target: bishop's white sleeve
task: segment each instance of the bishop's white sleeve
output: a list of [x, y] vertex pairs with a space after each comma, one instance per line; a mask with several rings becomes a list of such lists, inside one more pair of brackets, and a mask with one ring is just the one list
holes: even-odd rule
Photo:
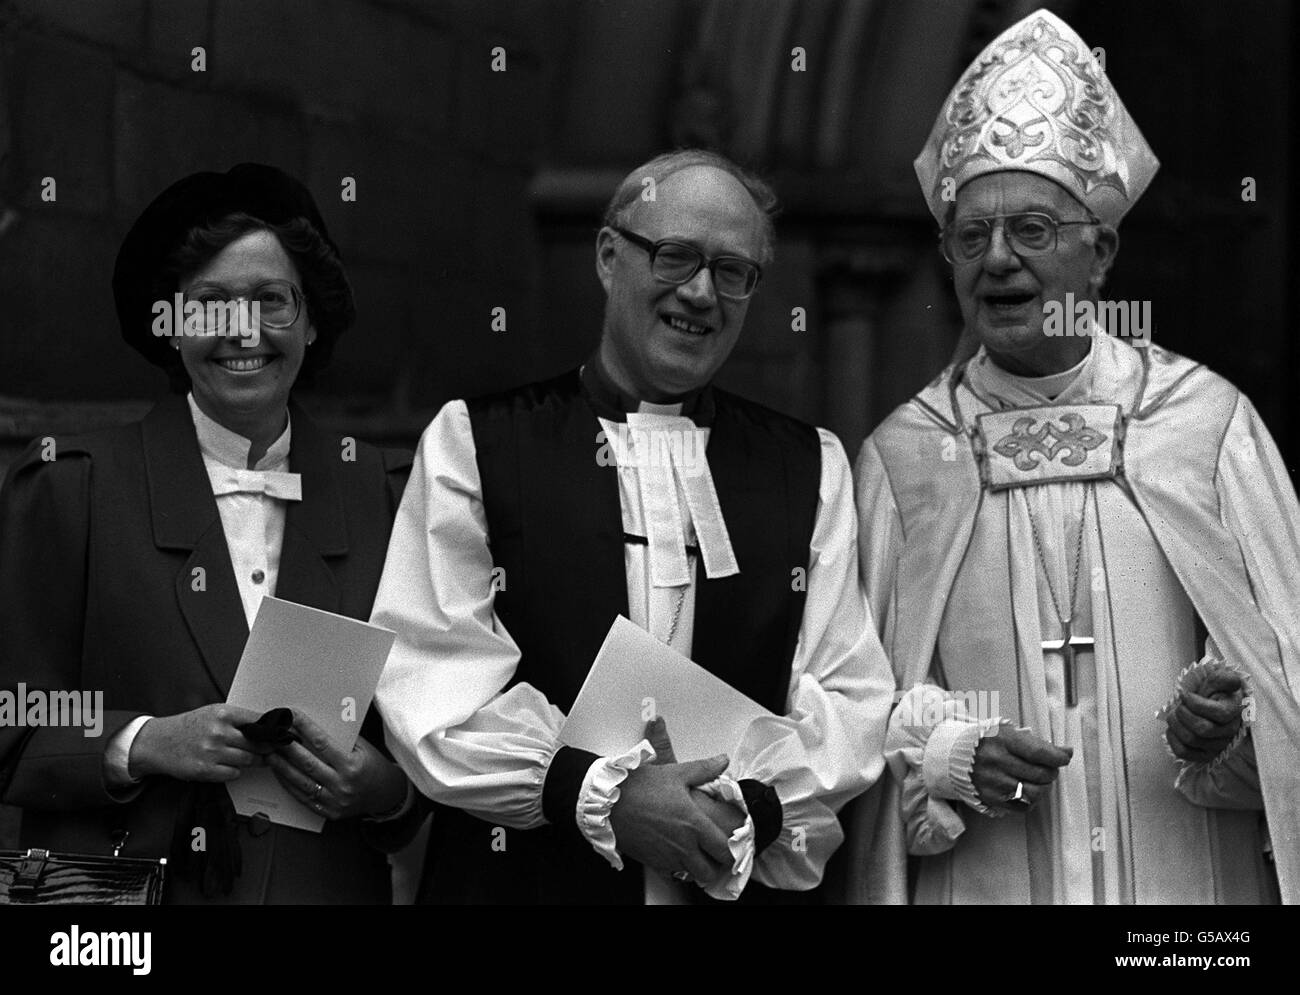
[[[901, 789], [900, 810], [908, 853], [929, 856], [952, 848], [966, 827], [959, 801], [983, 815], [999, 815], [982, 804], [970, 778], [978, 742], [1001, 725], [998, 717], [979, 721], [968, 714], [961, 699], [935, 684], [930, 674], [926, 682], [905, 690], [891, 718], [884, 743], [884, 758]], [[864, 442], [855, 467], [855, 485], [859, 525], [859, 556], [863, 580], [871, 605], [879, 614], [879, 630], [884, 645], [891, 646], [896, 612], [895, 585], [904, 532], [888, 473], [871, 437]]]
[[872, 621], [857, 569], [857, 523], [849, 466], [840, 442], [832, 433], [819, 429], [822, 466], [817, 514], [810, 547], [806, 603], [792, 668], [786, 716], [753, 725], [733, 755], [730, 773], [739, 779], [755, 779], [776, 789], [784, 819], [779, 837], [757, 857], [753, 878], [772, 887], [801, 890], [818, 885], [828, 859], [844, 837], [834, 814], [849, 800], [869, 787], [883, 771], [882, 743], [893, 697], [894, 681]]
[[[1222, 442], [1216, 478], [1221, 520], [1236, 537], [1249, 575], [1256, 604], [1278, 637], [1288, 682], [1293, 690], [1300, 688], [1300, 674], [1295, 673], [1300, 629], [1300, 599], [1295, 584], [1300, 575], [1300, 510], [1287, 470], [1269, 432], [1249, 400], [1241, 395]], [[1176, 782], [1177, 789], [1195, 805], [1241, 809], [1264, 808], [1253, 741], [1249, 735], [1234, 742], [1230, 748], [1210, 763], [1187, 764], [1181, 769]], [[1252, 660], [1229, 661], [1248, 673], [1252, 673]]]
[[564, 715], [536, 689], [522, 682], [503, 692], [516, 671], [521, 651], [493, 612], [493, 567], [470, 420], [463, 400], [447, 403], [424, 431], [394, 524], [385, 566], [372, 612], [372, 622], [398, 633], [375, 698], [385, 721], [388, 745], [400, 766], [427, 797], [510, 828], [532, 829], [544, 823], [542, 799], [546, 774], [559, 745], [557, 737]]
[[[1300, 649], [1300, 526], [1300, 508], [1286, 468], [1272, 438], [1250, 401], [1241, 395], [1221, 446], [1216, 485], [1220, 499], [1221, 520], [1236, 536], [1248, 571], [1257, 605], [1280, 639], [1286, 680], [1293, 694], [1300, 694], [1300, 667], [1296, 666]], [[1237, 661], [1243, 669], [1251, 670], [1251, 661]]]
[[904, 540], [903, 526], [886, 469], [873, 440], [870, 436], [863, 444], [854, 467], [854, 485], [858, 526], [858, 544], [860, 575], [881, 641], [886, 648], [892, 645], [896, 612], [895, 586], [899, 560]]

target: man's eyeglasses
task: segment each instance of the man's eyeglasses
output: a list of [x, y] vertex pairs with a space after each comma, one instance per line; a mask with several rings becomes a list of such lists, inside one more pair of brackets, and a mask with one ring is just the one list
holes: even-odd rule
[[228, 313], [229, 305], [236, 302], [256, 303], [261, 326], [279, 329], [288, 328], [294, 324], [300, 315], [304, 296], [291, 282], [275, 280], [258, 284], [246, 294], [234, 295], [226, 288], [213, 284], [197, 284], [189, 288], [185, 295], [186, 301], [194, 301], [203, 305], [205, 315], [212, 314], [215, 320], [224, 320], [221, 316]]
[[661, 282], [678, 285], [690, 282], [701, 269], [707, 267], [718, 295], [731, 300], [745, 300], [753, 294], [761, 275], [761, 267], [756, 263], [743, 257], [722, 255], [709, 259], [697, 249], [689, 245], [671, 240], [652, 241], [618, 226], [612, 226], [614, 231], [630, 242], [646, 251], [649, 256], [652, 275]]
[[940, 247], [945, 259], [954, 264], [972, 262], [982, 258], [990, 246], [995, 222], [1002, 221], [1004, 236], [1018, 256], [1031, 257], [1049, 254], [1057, 248], [1059, 228], [1071, 225], [1087, 225], [1101, 223], [1095, 218], [1059, 221], [1046, 214], [1034, 212], [1007, 215], [961, 219], [944, 228], [940, 235]]

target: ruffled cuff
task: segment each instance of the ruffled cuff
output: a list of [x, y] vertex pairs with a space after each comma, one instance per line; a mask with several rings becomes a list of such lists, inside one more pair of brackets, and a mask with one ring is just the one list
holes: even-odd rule
[[946, 800], [928, 796], [923, 799], [923, 817], [918, 819], [908, 819], [906, 828], [909, 854], [919, 856], [930, 856], [950, 850], [966, 829], [965, 822], [957, 810]]
[[1201, 807], [1259, 811], [1264, 808], [1254, 744], [1250, 733], [1223, 752], [1221, 761], [1214, 763], [1182, 763], [1173, 786], [1189, 801]]
[[733, 901], [738, 899], [752, 874], [756, 850], [756, 828], [740, 784], [726, 774], [700, 787], [699, 790], [713, 799], [735, 805], [745, 814], [745, 822], [732, 833], [728, 843], [733, 862], [730, 874], [704, 889], [705, 893], [716, 900]]
[[[1250, 731], [1252, 710], [1249, 705], [1254, 693], [1253, 682], [1248, 672], [1236, 665], [1219, 659], [1208, 652], [1201, 660], [1186, 667], [1176, 679], [1173, 693], [1167, 702], [1155, 713], [1160, 725], [1160, 740], [1167, 753], [1181, 765], [1175, 786], [1185, 780], [1184, 775], [1189, 771], [1215, 771], [1226, 761], [1237, 753]], [[1164, 733], [1167, 726], [1169, 717], [1178, 706], [1185, 691], [1197, 693], [1204, 681], [1212, 672], [1226, 670], [1242, 678], [1242, 702], [1248, 706], [1243, 709], [1241, 725], [1233, 738], [1210, 761], [1190, 761], [1177, 757], [1170, 746]]]
[[656, 750], [644, 739], [628, 752], [618, 757], [597, 759], [589, 768], [578, 795], [576, 817], [578, 828], [595, 850], [617, 870], [623, 870], [623, 861], [616, 848], [616, 839], [609, 817], [620, 796], [620, 785], [630, 773], [644, 763], [655, 760]]
[[1004, 720], [989, 719], [976, 722], [950, 719], [940, 723], [933, 728], [926, 743], [922, 764], [922, 773], [927, 792], [932, 798], [960, 800], [979, 813], [993, 817], [1001, 817], [1005, 812], [988, 808], [981, 801], [971, 779], [976, 751], [981, 740], [986, 736], [995, 735]]
[[1178, 759], [1180, 770], [1175, 781], [1176, 788], [1186, 775], [1200, 771], [1214, 772], [1240, 754], [1250, 732], [1250, 724], [1243, 715], [1242, 724], [1238, 731], [1221, 751], [1208, 761], [1190, 761], [1177, 758], [1162, 735], [1161, 739], [1168, 753]]

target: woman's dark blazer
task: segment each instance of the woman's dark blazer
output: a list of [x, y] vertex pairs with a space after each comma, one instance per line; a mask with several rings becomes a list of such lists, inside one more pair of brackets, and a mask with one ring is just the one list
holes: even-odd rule
[[[104, 715], [102, 734], [88, 739], [80, 728], [0, 728], [0, 786], [11, 776], [2, 801], [22, 808], [21, 846], [106, 855], [116, 831], [130, 832], [122, 855], [178, 858], [170, 851], [185, 786], [171, 778], [151, 777], [135, 800], [122, 804], [108, 794], [102, 775], [105, 744], [137, 714], [167, 716], [225, 700], [249, 633], [221, 523], [185, 398], [169, 397], [136, 424], [73, 438], [35, 441], [11, 468], [0, 496], [0, 688], [103, 691]], [[292, 401], [291, 471], [301, 474], [303, 501], [288, 503], [276, 596], [358, 619], [368, 619], [380, 577], [392, 523], [410, 465], [410, 455], [326, 435]], [[274, 826], [255, 838], [246, 825], [239, 831], [243, 868], [231, 902], [389, 902], [389, 867], [363, 819], [329, 822], [320, 835]], [[172, 877], [165, 898], [173, 902], [204, 901], [196, 889]], [[382, 727], [372, 709], [362, 733], [382, 750]]]

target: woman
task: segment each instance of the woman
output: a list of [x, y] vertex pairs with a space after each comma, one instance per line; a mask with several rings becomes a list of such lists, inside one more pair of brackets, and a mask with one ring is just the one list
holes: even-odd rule
[[[3, 801], [23, 808], [22, 845], [83, 854], [106, 854], [121, 841], [121, 856], [170, 857], [165, 902], [388, 902], [389, 871], [383, 851], [406, 841], [418, 816], [407, 779], [381, 749], [383, 728], [372, 711], [351, 754], [336, 751], [306, 715], [296, 715], [297, 744], [258, 745], [239, 730], [259, 715], [224, 704], [261, 596], [269, 595], [364, 620], [368, 617], [410, 458], [322, 433], [289, 397], [298, 376], [318, 370], [354, 317], [352, 296], [336, 249], [306, 188], [276, 168], [245, 163], [224, 174], [198, 173], [171, 186], [146, 209], [121, 246], [113, 282], [121, 333], [127, 342], [169, 373], [177, 395], [161, 402], [138, 424], [75, 438], [38, 441], [12, 466], [0, 497], [0, 688], [103, 691], [103, 729], [89, 739], [82, 728], [0, 728]], [[259, 762], [267, 764], [290, 792], [329, 819], [320, 835], [236, 817], [223, 784]], [[192, 303], [235, 305], [169, 317], [169, 309]]]

